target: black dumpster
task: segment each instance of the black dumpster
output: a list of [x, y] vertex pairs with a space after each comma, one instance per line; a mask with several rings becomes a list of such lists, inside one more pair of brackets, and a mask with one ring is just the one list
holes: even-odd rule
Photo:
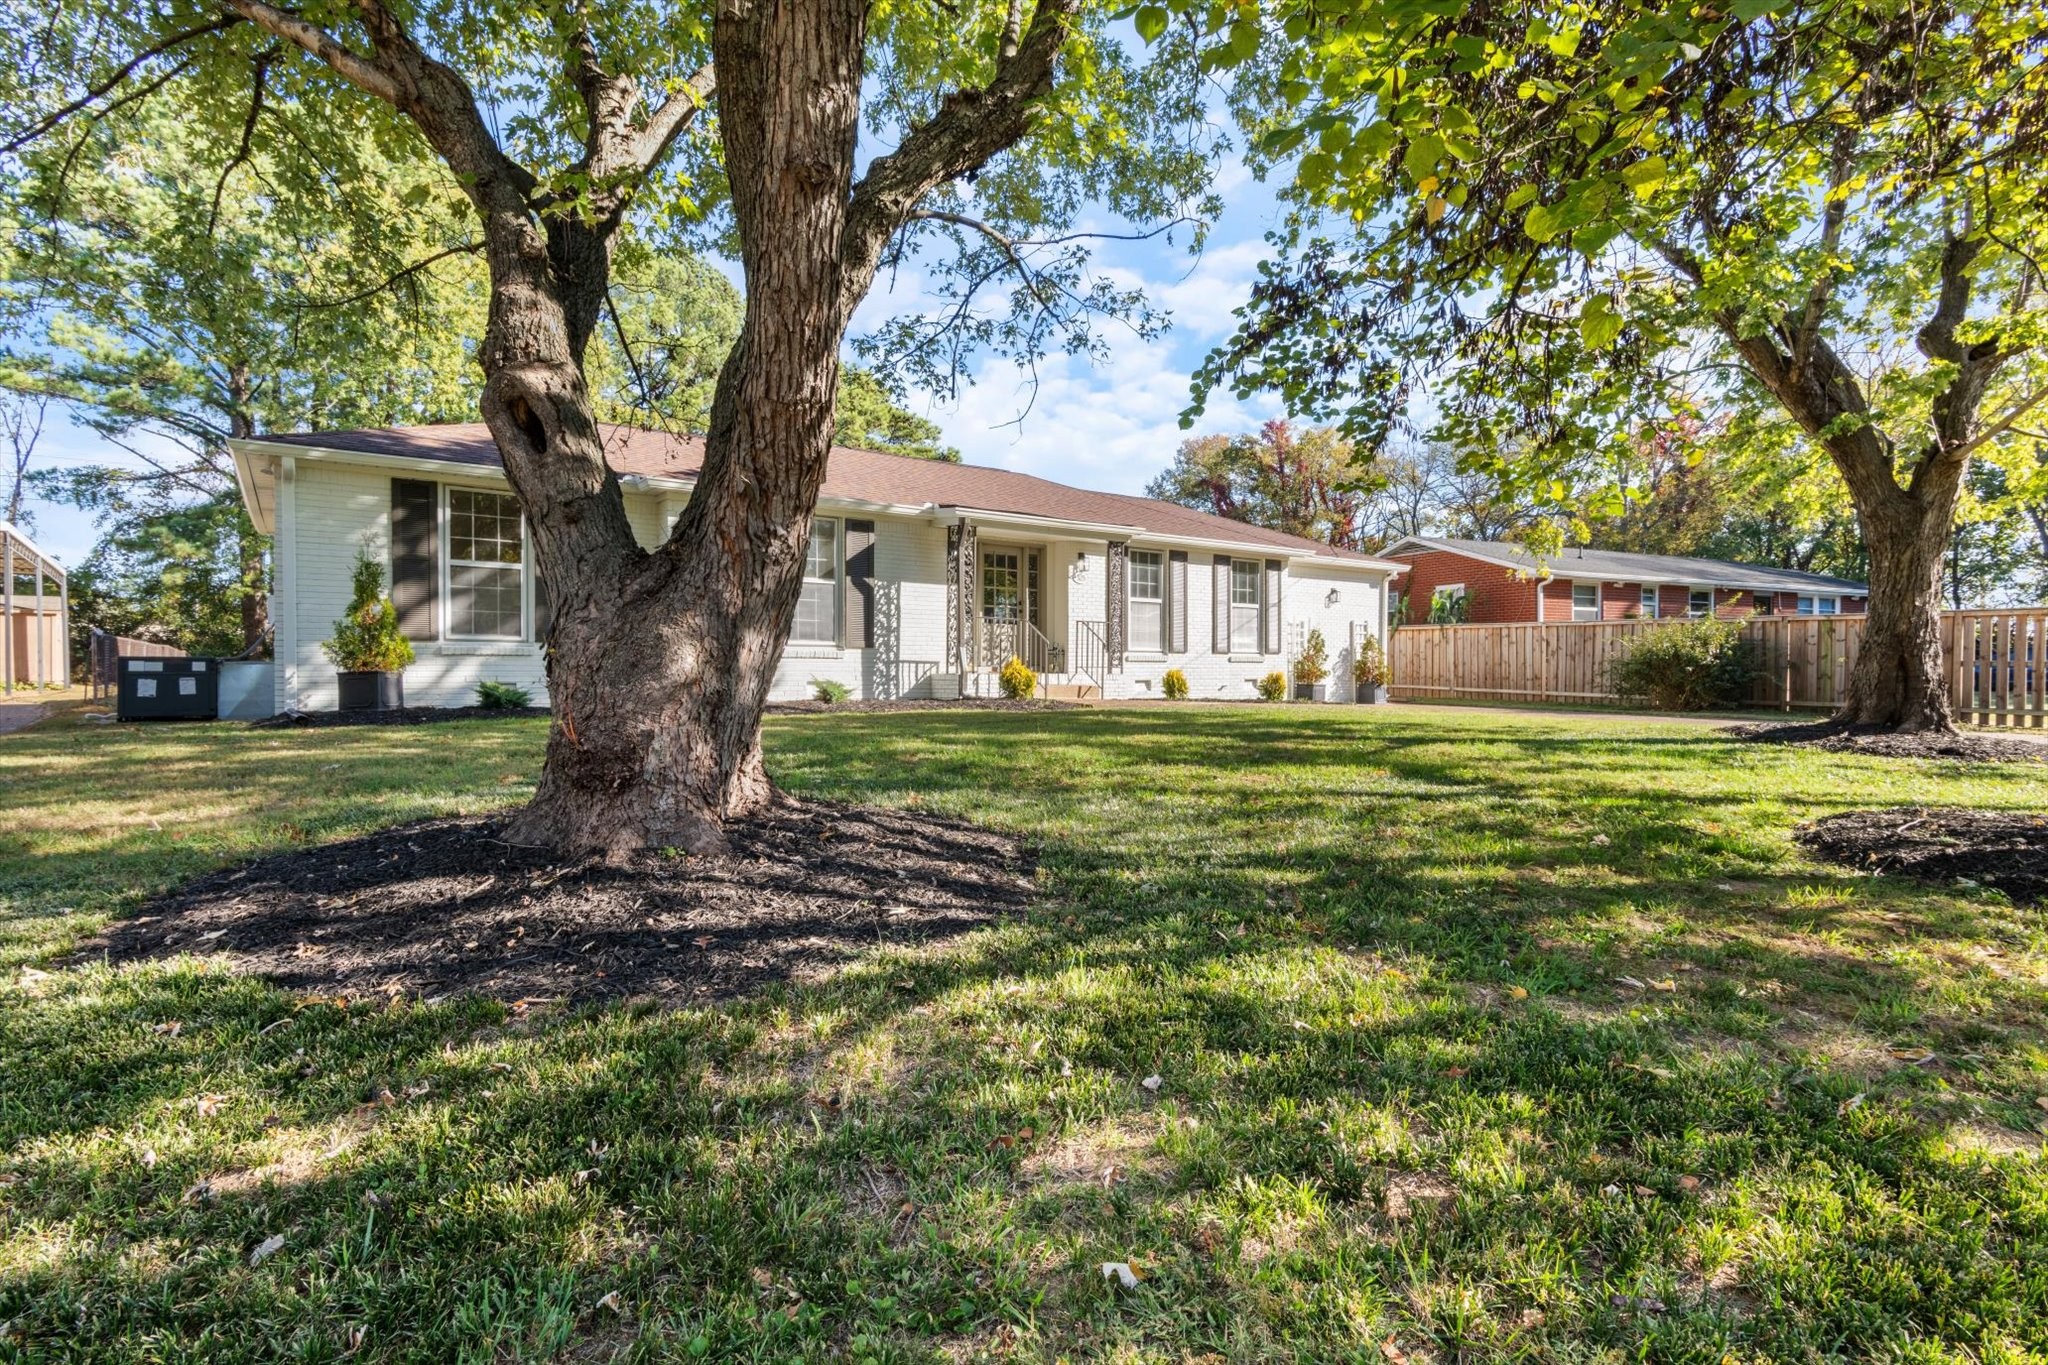
[[205, 658], [155, 658], [123, 657], [117, 660], [116, 712], [118, 720], [163, 719], [213, 719], [217, 716], [219, 676], [216, 660]]

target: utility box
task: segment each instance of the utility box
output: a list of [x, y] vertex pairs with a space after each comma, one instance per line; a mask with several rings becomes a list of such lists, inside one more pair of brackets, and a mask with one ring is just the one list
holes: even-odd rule
[[217, 715], [219, 695], [218, 661], [205, 658], [149, 658], [125, 657], [118, 659], [116, 717], [123, 721], [147, 719], [214, 719]]

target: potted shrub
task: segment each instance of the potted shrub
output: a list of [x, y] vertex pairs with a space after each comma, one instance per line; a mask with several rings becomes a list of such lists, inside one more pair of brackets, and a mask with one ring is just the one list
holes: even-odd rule
[[413, 648], [400, 632], [395, 606], [386, 594], [384, 565], [359, 550], [352, 574], [352, 598], [347, 612], [335, 624], [333, 638], [322, 643], [322, 650], [337, 667], [339, 675], [339, 710], [395, 709], [403, 706], [402, 670], [415, 659]]
[[1295, 701], [1326, 701], [1326, 681], [1330, 674], [1327, 645], [1319, 629], [1311, 629], [1307, 635], [1301, 652], [1292, 665]]
[[1386, 702], [1388, 686], [1390, 682], [1390, 668], [1383, 646], [1377, 637], [1368, 635], [1359, 646], [1353, 666], [1354, 700], [1362, 704], [1382, 704]]

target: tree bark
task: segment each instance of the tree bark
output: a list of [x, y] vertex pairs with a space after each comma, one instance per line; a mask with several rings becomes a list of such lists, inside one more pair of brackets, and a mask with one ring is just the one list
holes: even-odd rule
[[[546, 657], [555, 720], [536, 797], [513, 823], [515, 840], [568, 848], [717, 850], [724, 821], [758, 811], [773, 798], [759, 747], [759, 721], [795, 609], [812, 512], [829, 454], [843, 325], [839, 255], [857, 131], [865, 7], [854, 0], [830, 0], [819, 5], [722, 5], [713, 35], [720, 115], [746, 282], [746, 315], [715, 392], [702, 473], [677, 528], [659, 552], [609, 563], [542, 529], [560, 516], [535, 517], [538, 560], [554, 593], [558, 623]], [[511, 410], [502, 385], [491, 384], [485, 398]], [[529, 439], [514, 419], [499, 444]]]
[[1905, 731], [1945, 731], [1953, 729], [1941, 636], [1941, 567], [1955, 508], [1954, 486], [1925, 500], [1899, 489], [1858, 515], [1870, 561], [1870, 590], [1865, 628], [1846, 698], [1833, 719], [1842, 726]]

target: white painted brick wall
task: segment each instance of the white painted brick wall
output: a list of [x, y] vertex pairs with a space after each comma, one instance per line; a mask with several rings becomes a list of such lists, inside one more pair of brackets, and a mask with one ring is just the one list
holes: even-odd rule
[[[916, 519], [877, 517], [876, 648], [864, 649], [796, 644], [787, 647], [770, 691], [774, 701], [807, 698], [814, 678], [843, 682], [858, 697], [950, 697], [958, 691], [945, 651], [945, 528]], [[290, 488], [291, 538], [294, 642], [279, 633], [278, 705], [330, 710], [337, 704], [335, 671], [318, 648], [347, 604], [350, 570], [357, 547], [388, 553], [391, 470], [302, 458]], [[1159, 697], [1169, 667], [1186, 673], [1193, 698], [1251, 699], [1260, 676], [1288, 668], [1289, 654], [1219, 655], [1211, 650], [1213, 553], [1191, 551], [1187, 576], [1186, 654], [1131, 654], [1104, 689], [1111, 698]], [[1282, 578], [1283, 649], [1292, 651], [1310, 625], [1322, 628], [1331, 653], [1330, 697], [1349, 701], [1352, 623], [1378, 630], [1383, 582], [1356, 570], [1290, 565]], [[452, 706], [472, 703], [476, 684], [487, 679], [517, 683], [545, 701], [545, 680], [538, 647], [532, 642], [416, 642], [416, 659], [404, 677], [408, 704]], [[1100, 543], [1050, 542], [1043, 563], [1044, 620], [1072, 649], [1078, 621], [1106, 621], [1107, 555]], [[650, 548], [661, 539], [683, 501], [676, 493], [628, 492], [626, 509], [635, 533]]]

